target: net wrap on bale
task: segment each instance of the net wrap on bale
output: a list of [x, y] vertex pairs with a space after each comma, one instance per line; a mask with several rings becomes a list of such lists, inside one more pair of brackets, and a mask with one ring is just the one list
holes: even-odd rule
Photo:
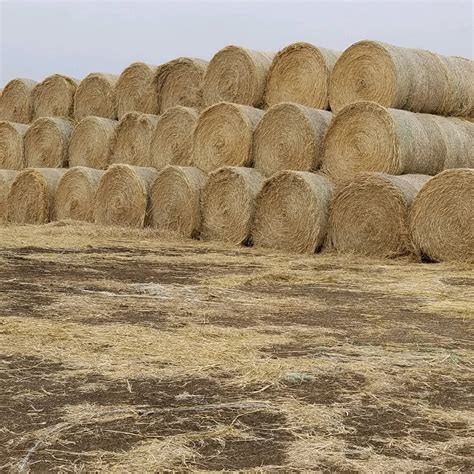
[[8, 82], [5, 87], [0, 93], [0, 120], [4, 120], [16, 123], [28, 124], [33, 120], [33, 90], [37, 83], [36, 81], [28, 79], [18, 78]]
[[28, 125], [14, 123], [6, 121], [0, 121], [0, 169], [18, 170], [23, 168], [25, 164], [24, 153], [24, 137], [29, 128]]

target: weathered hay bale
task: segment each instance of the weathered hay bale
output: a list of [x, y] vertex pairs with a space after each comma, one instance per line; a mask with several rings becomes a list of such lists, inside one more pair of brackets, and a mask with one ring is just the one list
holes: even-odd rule
[[146, 222], [148, 213], [149, 193], [150, 186], [158, 173], [155, 168], [139, 167], [122, 164], [115, 164], [110, 166], [100, 180], [95, 197], [94, 208], [94, 220], [96, 224], [113, 226], [130, 227], [135, 227], [139, 228], [144, 226]]
[[198, 118], [198, 113], [196, 109], [180, 106], [176, 106], [168, 109], [160, 118], [153, 132], [150, 147], [150, 159], [153, 166], [160, 169], [169, 164], [184, 166], [190, 165], [192, 160], [193, 132], [195, 126]]
[[0, 223], [6, 222], [7, 218], [7, 198], [14, 180], [15, 180], [19, 173], [18, 171], [12, 170], [8, 170], [0, 169]]
[[332, 71], [330, 82], [330, 103], [332, 111], [337, 111], [348, 104], [363, 100], [373, 101], [387, 107], [444, 115], [457, 115], [474, 116], [474, 62], [464, 58], [454, 57], [444, 57], [426, 50], [403, 48], [375, 41], [361, 41], [346, 49], [339, 58]]
[[20, 123], [27, 124], [31, 122], [33, 117], [33, 101], [32, 92], [37, 83], [36, 81], [28, 79], [14, 79], [7, 83], [0, 95], [0, 120], [4, 120], [16, 123]]
[[101, 117], [111, 119], [116, 119], [117, 115], [114, 91], [119, 76], [105, 73], [91, 73], [84, 78], [80, 83], [75, 94], [74, 101], [74, 117], [77, 122], [85, 117], [92, 116]]
[[54, 205], [54, 215], [57, 220], [64, 220], [68, 219], [80, 221], [93, 221], [94, 198], [99, 182], [105, 171], [80, 166], [69, 169], [60, 180], [55, 194]]
[[24, 153], [24, 137], [29, 128], [29, 125], [14, 123], [7, 121], [0, 121], [0, 169], [7, 169], [18, 170], [23, 168], [25, 164]]
[[254, 166], [266, 176], [270, 176], [278, 171], [289, 170], [311, 171], [319, 168], [321, 163], [322, 143], [324, 135], [332, 119], [332, 114], [326, 111], [309, 108], [295, 103], [281, 103], [270, 108], [265, 114], [255, 129], [253, 140], [253, 152]]
[[320, 249], [326, 237], [329, 207], [333, 192], [333, 185], [325, 176], [302, 171], [281, 171], [265, 181], [262, 189], [257, 198], [255, 218], [252, 233], [253, 245], [294, 252], [301, 253], [312, 253]]
[[414, 200], [410, 213], [410, 232], [415, 251], [422, 257], [434, 261], [461, 261], [474, 262], [474, 209], [473, 205], [474, 187], [474, 169], [463, 168], [447, 170], [430, 179], [419, 192]]
[[206, 180], [206, 175], [196, 167], [166, 166], [157, 176], [150, 189], [150, 225], [160, 230], [175, 233], [184, 237], [198, 237], [201, 225], [200, 194]]
[[74, 125], [71, 119], [56, 117], [43, 117], [36, 120], [29, 128], [25, 134], [24, 141], [25, 159], [27, 167], [40, 168], [59, 168], [68, 166], [68, 156], [69, 142], [74, 129]]
[[9, 222], [23, 224], [42, 224], [54, 219], [53, 206], [55, 193], [60, 179], [67, 170], [62, 168], [35, 168], [37, 169], [30, 168], [20, 172], [12, 184], [7, 199], [7, 216]]
[[69, 167], [81, 166], [98, 169], [107, 169], [111, 154], [111, 149], [112, 141], [118, 122], [110, 119], [90, 116], [83, 119], [75, 126], [69, 144]]
[[117, 116], [120, 120], [126, 114], [133, 111], [151, 114], [158, 114], [158, 107], [156, 93], [153, 82], [157, 67], [158, 66], [146, 64], [139, 61], [128, 66], [120, 75], [115, 88], [115, 95]]
[[265, 112], [248, 106], [226, 103], [219, 103], [204, 110], [199, 117], [193, 133], [193, 164], [203, 170], [208, 172], [223, 166], [235, 166], [242, 167], [251, 166], [253, 161], [252, 150], [253, 132]]
[[278, 52], [273, 59], [267, 78], [264, 97], [265, 106], [269, 107], [282, 102], [293, 102], [317, 109], [329, 109], [329, 78], [333, 67], [341, 53], [337, 51], [317, 47], [311, 44], [303, 42], [298, 42], [289, 45]]
[[33, 120], [42, 117], [72, 117], [74, 106], [74, 96], [80, 81], [63, 75], [55, 74], [48, 77], [36, 85], [32, 91], [33, 103]]
[[217, 52], [211, 60], [209, 64], [202, 83], [203, 103], [207, 106], [224, 101], [258, 107], [263, 104], [263, 96], [268, 73], [274, 54], [256, 51], [230, 45]]

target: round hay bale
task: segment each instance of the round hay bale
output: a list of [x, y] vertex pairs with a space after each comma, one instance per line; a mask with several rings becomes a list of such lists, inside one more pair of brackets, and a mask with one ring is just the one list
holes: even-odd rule
[[21, 124], [4, 121], [0, 121], [0, 169], [7, 169], [18, 170], [23, 168], [25, 164], [24, 153], [24, 137], [29, 128], [28, 125]]
[[27, 124], [31, 122], [33, 117], [33, 101], [32, 92], [37, 83], [36, 81], [28, 79], [14, 79], [7, 83], [0, 95], [0, 120], [6, 120], [11, 122]]
[[410, 230], [412, 242], [416, 252], [420, 257], [435, 261], [459, 261], [474, 262], [474, 208], [472, 204], [474, 193], [474, 169], [463, 169], [447, 170], [430, 179], [419, 192], [415, 198], [410, 211]]
[[336, 51], [317, 47], [311, 44], [303, 42], [298, 42], [289, 45], [277, 53], [273, 59], [267, 78], [264, 97], [265, 106], [269, 107], [282, 102], [293, 102], [317, 109], [329, 109], [329, 82], [330, 74], [335, 63], [341, 53]]
[[7, 199], [7, 217], [9, 222], [21, 224], [42, 224], [54, 220], [53, 206], [55, 193], [60, 179], [67, 170], [60, 168], [55, 169], [53, 168], [30, 168], [20, 172], [12, 184]]
[[5, 170], [1, 169], [0, 172], [0, 223], [7, 221], [7, 198], [14, 180], [15, 180], [19, 173], [18, 171], [12, 170]]
[[194, 238], [199, 235], [201, 224], [200, 199], [201, 192], [206, 180], [206, 175], [196, 167], [166, 166], [157, 176], [150, 189], [150, 225], [162, 231], [174, 233], [184, 237]]
[[253, 245], [299, 253], [313, 253], [320, 249], [326, 237], [329, 207], [333, 192], [333, 185], [327, 178], [322, 175], [298, 171], [281, 171], [265, 181], [262, 189], [257, 198], [255, 218], [252, 233]]
[[151, 114], [158, 114], [158, 107], [156, 93], [153, 82], [157, 67], [158, 66], [146, 64], [141, 62], [136, 62], [127, 67], [119, 76], [115, 89], [115, 95], [117, 116], [120, 120], [126, 114], [133, 111]]
[[198, 113], [196, 109], [180, 106], [176, 106], [168, 109], [160, 118], [153, 132], [150, 148], [150, 157], [152, 166], [160, 169], [169, 164], [184, 166], [190, 165], [192, 160], [193, 132], [195, 126], [198, 118]]
[[217, 52], [211, 60], [205, 73], [202, 85], [203, 104], [207, 106], [224, 101], [258, 107], [263, 104], [263, 96], [268, 73], [274, 54], [256, 51], [230, 45]]
[[24, 140], [25, 159], [27, 167], [46, 168], [59, 168], [68, 166], [68, 156], [69, 142], [74, 129], [74, 125], [71, 119], [56, 117], [44, 117], [38, 119], [30, 126], [25, 135]]
[[62, 220], [93, 221], [94, 198], [99, 182], [105, 171], [80, 166], [69, 169], [60, 180], [55, 194], [54, 205], [54, 215], [57, 220]]
[[394, 176], [381, 173], [360, 173], [337, 192], [331, 205], [327, 243], [329, 247], [339, 252], [384, 257], [394, 257], [408, 253], [411, 249], [410, 245], [408, 223], [409, 209], [417, 193], [428, 180], [430, 176], [422, 175], [412, 175]]
[[74, 117], [77, 122], [85, 117], [92, 116], [101, 117], [111, 119], [116, 119], [117, 115], [115, 102], [114, 90], [119, 76], [105, 73], [91, 73], [84, 78], [80, 83], [75, 94], [74, 101]]
[[193, 164], [206, 172], [225, 166], [247, 167], [252, 165], [252, 145], [254, 129], [265, 113], [261, 110], [242, 105], [226, 103], [219, 103], [204, 110], [199, 117], [193, 133]]
[[130, 227], [142, 228], [146, 222], [148, 213], [149, 193], [150, 186], [158, 173], [155, 168], [138, 167], [122, 164], [115, 164], [110, 166], [100, 180], [95, 197], [94, 206], [94, 220], [96, 224], [111, 226]]
[[270, 176], [278, 171], [287, 170], [314, 171], [318, 169], [321, 163], [322, 145], [323, 138], [332, 118], [332, 114], [326, 111], [309, 108], [295, 103], [280, 103], [270, 108], [265, 114], [255, 129], [253, 140], [253, 152], [254, 166], [266, 176]]

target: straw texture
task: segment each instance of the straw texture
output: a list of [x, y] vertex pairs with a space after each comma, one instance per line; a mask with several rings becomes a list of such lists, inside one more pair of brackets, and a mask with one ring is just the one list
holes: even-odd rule
[[32, 93], [34, 88], [37, 84], [35, 80], [21, 79], [14, 79], [7, 83], [5, 87], [0, 94], [0, 120], [4, 120], [16, 123], [20, 123], [27, 124], [31, 122], [33, 118], [33, 100]]
[[21, 169], [25, 166], [24, 151], [24, 137], [29, 128], [28, 125], [21, 124], [4, 121], [0, 121], [0, 169], [6, 169], [17, 170]]
[[0, 223], [7, 222], [7, 198], [14, 180], [15, 180], [19, 173], [18, 171], [12, 170], [6, 170], [0, 169]]

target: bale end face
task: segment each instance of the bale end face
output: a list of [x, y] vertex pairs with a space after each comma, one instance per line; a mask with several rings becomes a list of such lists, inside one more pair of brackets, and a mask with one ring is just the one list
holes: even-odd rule
[[19, 123], [26, 124], [30, 123], [33, 118], [33, 99], [32, 92], [37, 83], [38, 82], [28, 79], [14, 79], [7, 83], [2, 92], [0, 89], [0, 120], [6, 120], [15, 123]]
[[0, 169], [20, 170], [25, 166], [24, 149], [24, 137], [29, 127], [26, 125], [14, 123], [6, 121], [0, 121]]
[[7, 222], [7, 199], [12, 185], [19, 173], [18, 171], [10, 170], [0, 170], [0, 223]]

